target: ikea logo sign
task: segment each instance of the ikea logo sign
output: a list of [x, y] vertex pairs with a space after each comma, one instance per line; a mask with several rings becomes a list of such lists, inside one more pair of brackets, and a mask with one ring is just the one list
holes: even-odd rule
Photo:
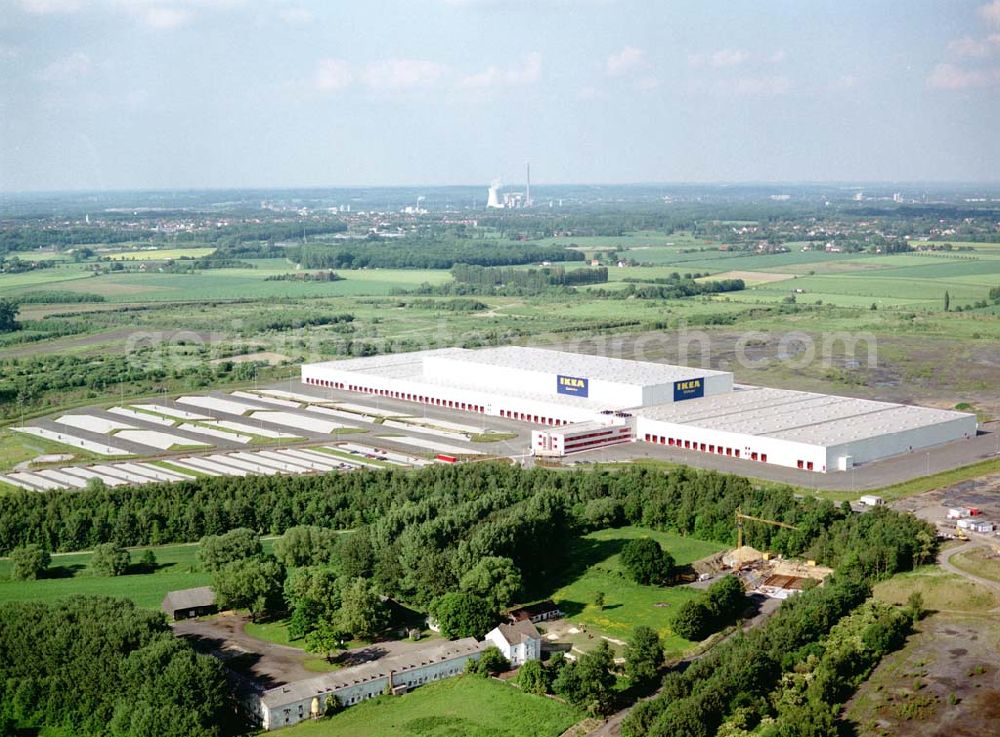
[[584, 397], [588, 397], [589, 393], [589, 382], [586, 378], [561, 375], [557, 375], [557, 392], [561, 394]]
[[704, 397], [704, 380], [700, 378], [674, 382], [674, 402], [690, 399]]

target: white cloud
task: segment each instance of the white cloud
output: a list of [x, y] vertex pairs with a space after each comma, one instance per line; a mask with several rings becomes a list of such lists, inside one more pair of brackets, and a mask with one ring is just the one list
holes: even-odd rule
[[786, 52], [783, 50], [778, 50], [769, 56], [769, 61], [772, 63], [779, 63], [783, 62], [786, 58]]
[[154, 29], [171, 30], [183, 26], [192, 20], [194, 16], [193, 12], [185, 8], [179, 7], [149, 6], [136, 8], [134, 12], [141, 22]]
[[651, 76], [646, 76], [636, 81], [635, 85], [635, 89], [639, 91], [650, 91], [660, 86], [660, 80]]
[[18, 58], [20, 55], [20, 49], [17, 47], [0, 44], [0, 60], [10, 60]]
[[1000, 67], [996, 67], [981, 69], [968, 69], [951, 64], [943, 63], [936, 66], [932, 71], [927, 80], [928, 86], [938, 89], [955, 90], [989, 87], [1000, 83]]
[[790, 90], [791, 86], [790, 80], [781, 74], [771, 76], [755, 76], [739, 77], [732, 81], [732, 89], [736, 94], [761, 97], [768, 96], [777, 96], [785, 94]]
[[81, 0], [21, 0], [20, 4], [23, 9], [29, 13], [42, 14], [64, 13], [75, 12], [81, 8], [82, 4]]
[[711, 54], [708, 60], [709, 65], [717, 68], [735, 66], [742, 64], [750, 57], [745, 51], [733, 49], [722, 49]]
[[721, 49], [710, 54], [698, 53], [689, 55], [688, 58], [689, 65], [693, 67], [702, 67], [707, 66], [715, 68], [731, 67], [741, 65], [750, 59], [750, 54], [742, 50], [736, 49]]
[[992, 0], [992, 2], [980, 7], [978, 10], [979, 15], [990, 25], [994, 27], [1000, 28], [1000, 0]]
[[342, 59], [324, 59], [319, 62], [314, 77], [314, 86], [320, 91], [338, 91], [348, 87], [354, 82], [354, 74], [349, 62]]
[[57, 83], [74, 81], [89, 74], [93, 65], [89, 56], [82, 52], [76, 52], [65, 57], [53, 61], [40, 72], [38, 76], [44, 81]]
[[438, 83], [445, 74], [446, 66], [433, 61], [416, 59], [388, 59], [367, 65], [361, 74], [361, 78], [365, 85], [371, 89], [379, 91], [403, 91], [411, 89], [432, 87]]
[[648, 66], [643, 51], [635, 47], [627, 46], [619, 52], [608, 57], [606, 61], [606, 71], [609, 76], [618, 76], [637, 69], [641, 69]]
[[951, 41], [948, 46], [949, 51], [961, 56], [984, 58], [1000, 51], [1000, 33], [989, 34], [985, 39], [978, 39], [967, 36]]
[[278, 15], [279, 19], [288, 24], [293, 25], [303, 24], [311, 22], [314, 18], [313, 12], [303, 7], [292, 7], [290, 8], [283, 8], [278, 11]]
[[491, 66], [482, 72], [462, 77], [458, 83], [460, 87], [471, 89], [484, 89], [508, 86], [519, 86], [535, 83], [541, 78], [542, 60], [541, 54], [533, 52], [524, 56], [517, 65], [505, 68]]

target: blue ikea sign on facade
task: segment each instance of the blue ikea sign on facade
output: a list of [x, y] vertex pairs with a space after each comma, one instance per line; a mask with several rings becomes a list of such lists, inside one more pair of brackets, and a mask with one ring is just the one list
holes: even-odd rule
[[704, 380], [700, 378], [674, 382], [674, 389], [673, 396], [675, 402], [696, 398], [704, 397]]
[[589, 382], [587, 378], [569, 376], [561, 375], [557, 375], [557, 392], [561, 394], [583, 397], [588, 397], [589, 391]]

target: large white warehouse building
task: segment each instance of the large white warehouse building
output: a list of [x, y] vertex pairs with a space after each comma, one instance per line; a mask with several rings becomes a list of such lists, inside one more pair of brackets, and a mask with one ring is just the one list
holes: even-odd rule
[[[820, 472], [834, 471], [963, 438], [973, 437], [977, 431], [976, 417], [971, 414], [803, 392], [735, 385], [733, 373], [524, 347], [501, 347], [473, 350], [453, 348], [302, 365], [302, 382], [311, 386], [358, 392], [522, 421], [537, 426], [532, 438], [533, 451], [555, 455], [631, 440]], [[602, 425], [616, 428], [611, 432], [599, 432]]]

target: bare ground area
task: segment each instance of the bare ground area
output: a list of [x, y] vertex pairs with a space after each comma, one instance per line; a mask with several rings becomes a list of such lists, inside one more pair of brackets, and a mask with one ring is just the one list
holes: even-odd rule
[[318, 675], [303, 666], [303, 662], [310, 656], [303, 650], [263, 641], [247, 634], [244, 629], [248, 619], [242, 615], [224, 614], [213, 618], [184, 620], [173, 624], [174, 634], [191, 642], [198, 650], [215, 655], [259, 686], [266, 689]]
[[697, 281], [706, 281], [730, 279], [741, 279], [747, 284], [757, 284], [777, 282], [796, 278], [796, 274], [786, 273], [764, 272], [757, 272], [733, 270], [712, 275], [708, 277], [702, 277]]
[[[176, 636], [186, 639], [199, 650], [217, 656], [234, 670], [251, 681], [256, 687], [266, 689], [317, 676], [321, 674], [304, 666], [307, 660], [315, 660], [317, 656], [298, 648], [265, 641], [250, 635], [244, 630], [249, 617], [227, 613], [215, 617], [179, 621], [172, 625]], [[426, 641], [390, 640], [341, 651], [332, 662], [334, 666], [347, 667], [426, 647]]]
[[967, 615], [941, 612], [925, 619], [903, 649], [887, 657], [847, 705], [845, 712], [859, 737], [996, 737], [1000, 721], [1000, 622], [995, 615]]
[[[1000, 523], [1000, 474], [993, 474], [983, 477], [969, 480], [894, 502], [893, 507], [901, 511], [909, 512], [924, 520], [940, 526], [954, 526], [954, 520], [946, 520], [949, 508], [979, 508], [982, 518]], [[1000, 537], [996, 541], [1000, 545]]]
[[[955, 340], [931, 336], [899, 336], [880, 334], [871, 346], [862, 339], [851, 346], [841, 338], [805, 329], [816, 354], [811, 358], [803, 343], [789, 340], [785, 331], [746, 332], [693, 327], [688, 332], [668, 331], [621, 336], [601, 336], [555, 346], [578, 352], [734, 371], [737, 382], [781, 388], [828, 393], [950, 409], [966, 402], [992, 418], [1000, 414], [1000, 342]], [[801, 326], [789, 324], [787, 331], [799, 331]]]

